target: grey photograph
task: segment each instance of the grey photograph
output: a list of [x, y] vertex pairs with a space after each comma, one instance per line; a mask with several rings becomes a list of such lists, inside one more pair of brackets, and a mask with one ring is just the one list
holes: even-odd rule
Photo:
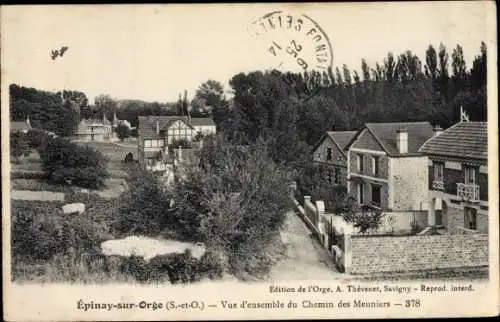
[[2, 137], [6, 169], [2, 176], [2, 187], [9, 192], [4, 220], [9, 222], [10, 282], [17, 285], [57, 284], [196, 285], [203, 282], [268, 283], [279, 293], [281, 283], [306, 280], [322, 280], [341, 283], [417, 281], [424, 284], [442, 280], [447, 291], [490, 280], [490, 256], [491, 216], [499, 212], [489, 204], [489, 181], [488, 112], [490, 54], [495, 51], [484, 7], [475, 3], [417, 2], [404, 4], [362, 3], [351, 6], [341, 3], [317, 5], [274, 5], [2, 6]]

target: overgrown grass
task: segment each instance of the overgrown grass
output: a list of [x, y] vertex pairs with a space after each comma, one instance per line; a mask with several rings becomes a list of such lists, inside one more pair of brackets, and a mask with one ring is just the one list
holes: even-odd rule
[[63, 192], [67, 192], [70, 187], [65, 186], [58, 184], [54, 184], [42, 179], [11, 179], [11, 188], [14, 190], [21, 190], [42, 191]]

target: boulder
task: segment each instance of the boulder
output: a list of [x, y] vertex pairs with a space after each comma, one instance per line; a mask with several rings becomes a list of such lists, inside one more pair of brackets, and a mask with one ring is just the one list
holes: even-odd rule
[[85, 205], [82, 203], [73, 203], [69, 204], [65, 204], [62, 208], [63, 214], [71, 214], [76, 213], [80, 214], [84, 212], [85, 210]]

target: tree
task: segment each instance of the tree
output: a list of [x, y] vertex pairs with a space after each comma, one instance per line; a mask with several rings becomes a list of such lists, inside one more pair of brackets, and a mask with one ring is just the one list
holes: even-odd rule
[[426, 76], [432, 79], [433, 81], [437, 79], [438, 75], [437, 56], [437, 54], [435, 48], [431, 45], [430, 44], [426, 52], [426, 59], [425, 72]]
[[30, 154], [31, 150], [28, 142], [24, 133], [17, 131], [16, 132], [10, 134], [10, 155], [17, 161], [15, 162], [19, 162], [21, 157], [23, 156], [27, 156]]
[[200, 167], [188, 169], [185, 180], [178, 182], [174, 188], [175, 200], [170, 217], [184, 224], [186, 236], [198, 236], [207, 246], [207, 250], [217, 258], [219, 264], [224, 270], [240, 277], [243, 273], [260, 276], [268, 271], [275, 246], [279, 238], [279, 232], [284, 222], [286, 210], [290, 205], [287, 189], [290, 179], [286, 170], [273, 162], [265, 142], [261, 141], [245, 146], [232, 143], [223, 136], [219, 135], [208, 140], [200, 152]]
[[109, 95], [105, 94], [102, 94], [95, 97], [95, 111], [99, 118], [102, 118], [103, 113], [108, 120], [112, 119], [112, 118], [115, 112], [116, 113], [118, 105], [118, 102]]
[[116, 131], [119, 139], [122, 141], [126, 138], [130, 137], [131, 132], [130, 128], [126, 125], [122, 123], [123, 124], [120, 124], [116, 127]]
[[363, 80], [366, 81], [370, 81], [371, 77], [370, 76], [370, 69], [365, 59], [362, 59], [362, 70]]
[[66, 184], [70, 183], [78, 186], [90, 188], [103, 188], [105, 179], [109, 176], [106, 166], [106, 158], [98, 151], [89, 147], [82, 147], [63, 138], [55, 138], [47, 141], [43, 148], [39, 150], [43, 170], [47, 172], [49, 178], [53, 183]]
[[199, 86], [195, 93], [195, 97], [199, 99], [204, 101], [205, 105], [211, 109], [216, 108], [225, 100], [224, 94], [224, 90], [223, 86], [220, 82], [213, 80], [208, 80]]

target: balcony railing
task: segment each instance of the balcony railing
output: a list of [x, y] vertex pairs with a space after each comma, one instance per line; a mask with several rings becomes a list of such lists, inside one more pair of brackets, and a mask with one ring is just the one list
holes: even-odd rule
[[444, 190], [444, 182], [442, 181], [433, 181], [432, 184], [432, 188], [436, 190]]
[[480, 199], [479, 190], [479, 186], [474, 184], [471, 184], [457, 183], [457, 196], [463, 199], [464, 200], [474, 202], [478, 202]]

